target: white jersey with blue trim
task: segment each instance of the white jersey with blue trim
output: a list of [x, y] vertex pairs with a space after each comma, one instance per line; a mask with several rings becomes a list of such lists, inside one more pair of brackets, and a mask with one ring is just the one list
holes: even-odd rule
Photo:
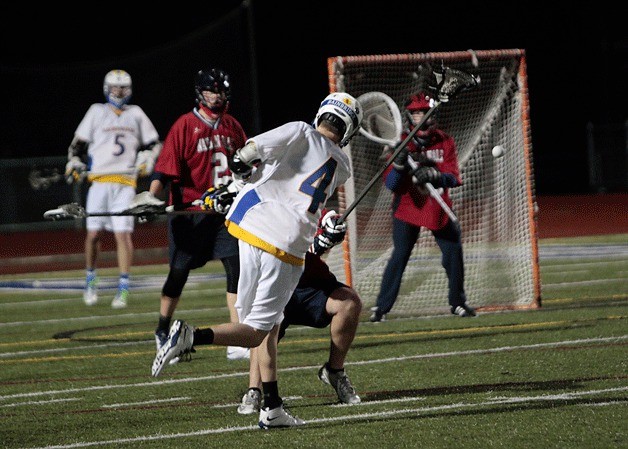
[[351, 175], [350, 159], [338, 145], [305, 122], [291, 122], [249, 139], [254, 143], [262, 161], [253, 173], [249, 181], [235, 199], [226, 217], [230, 233], [242, 240], [276, 255], [280, 258], [283, 252], [287, 253], [283, 259], [290, 263], [299, 264], [299, 260], [303, 259], [314, 237], [322, 211], [328, 199]]
[[125, 173], [135, 177], [135, 162], [138, 149], [142, 146], [159, 140], [158, 133], [153, 124], [141, 108], [136, 105], [125, 105], [118, 116], [112, 106], [107, 103], [92, 104], [77, 128], [75, 134], [80, 139], [89, 143], [88, 152], [88, 168], [91, 174], [118, 174]]

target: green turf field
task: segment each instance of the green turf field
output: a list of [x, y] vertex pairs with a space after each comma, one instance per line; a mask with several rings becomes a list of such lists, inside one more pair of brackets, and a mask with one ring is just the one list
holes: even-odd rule
[[[317, 379], [317, 370], [327, 359], [329, 343], [328, 331], [293, 326], [279, 345], [279, 389], [292, 413], [308, 422], [302, 428], [264, 431], [257, 428], [257, 415], [240, 416], [235, 409], [247, 386], [248, 361], [227, 361], [224, 347], [200, 346], [190, 362], [167, 367], [157, 379], [150, 376], [155, 347], [153, 334], [158, 315], [158, 298], [166, 266], [134, 267], [130, 305], [126, 310], [110, 309], [116, 270], [101, 270], [101, 301], [91, 308], [82, 303], [83, 271], [0, 276], [0, 406], [0, 448], [70, 448], [93, 447], [132, 448], [452, 448], [628, 448], [628, 235], [590, 238], [540, 241], [543, 308], [539, 310], [481, 314], [474, 318], [443, 317], [394, 317], [382, 323], [369, 323], [366, 309], [345, 368], [363, 401], [357, 406], [338, 406], [334, 390]], [[228, 321], [221, 264], [212, 264], [192, 274], [176, 316], [198, 327]]]

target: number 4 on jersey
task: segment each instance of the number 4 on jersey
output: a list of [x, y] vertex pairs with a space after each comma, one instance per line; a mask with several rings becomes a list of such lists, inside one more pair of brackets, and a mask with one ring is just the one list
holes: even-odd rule
[[308, 208], [308, 212], [312, 213], [316, 213], [322, 203], [325, 203], [327, 196], [326, 190], [331, 182], [335, 173], [337, 166], [337, 162], [334, 158], [329, 158], [326, 163], [308, 177], [301, 185], [299, 190], [304, 193], [312, 197], [312, 201]]

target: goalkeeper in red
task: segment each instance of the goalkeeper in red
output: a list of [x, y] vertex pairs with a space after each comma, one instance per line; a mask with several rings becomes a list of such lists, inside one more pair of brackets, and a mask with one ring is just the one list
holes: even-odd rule
[[[464, 275], [463, 252], [460, 226], [452, 221], [435, 199], [431, 197], [425, 187], [425, 183], [430, 183], [438, 190], [446, 204], [451, 208], [452, 203], [448, 189], [462, 185], [456, 146], [453, 138], [437, 127], [436, 121], [431, 116], [383, 174], [385, 184], [394, 194], [392, 209], [393, 213], [393, 251], [383, 274], [382, 284], [369, 321], [375, 322], [382, 321], [387, 313], [392, 309], [399, 293], [403, 274], [414, 246], [419, 238], [421, 226], [431, 231], [442, 254], [441, 261], [448, 278], [448, 300], [451, 313], [461, 317], [476, 316], [474, 309], [467, 304], [464, 288]], [[411, 128], [405, 130], [401, 137], [403, 141], [434, 103], [433, 99], [422, 91], [408, 99], [405, 108]], [[410, 155], [418, 164], [418, 168], [412, 170], [407, 162]]]

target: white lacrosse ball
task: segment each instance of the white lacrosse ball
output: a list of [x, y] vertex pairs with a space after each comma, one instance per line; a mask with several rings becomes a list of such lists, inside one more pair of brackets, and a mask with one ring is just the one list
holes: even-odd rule
[[497, 145], [493, 147], [492, 152], [492, 156], [495, 158], [499, 158], [503, 156], [504, 154], [504, 150], [503, 146], [499, 145]]

